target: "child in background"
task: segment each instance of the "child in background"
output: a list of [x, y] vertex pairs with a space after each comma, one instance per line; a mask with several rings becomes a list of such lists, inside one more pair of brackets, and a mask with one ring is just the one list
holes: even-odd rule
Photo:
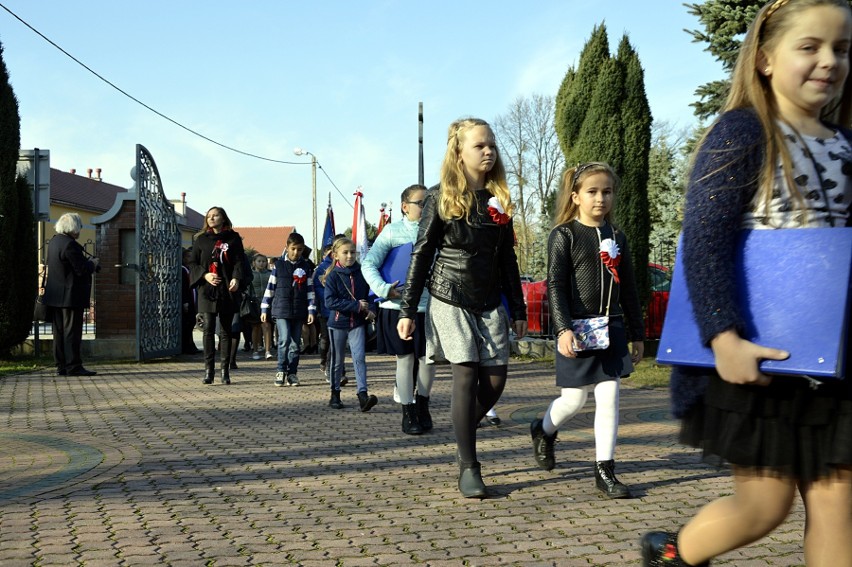
[[288, 238], [284, 255], [275, 262], [261, 305], [261, 322], [265, 323], [274, 317], [278, 333], [278, 347], [277, 368], [274, 384], [279, 387], [284, 385], [299, 386], [299, 380], [297, 375], [299, 362], [302, 325], [305, 320], [312, 323], [315, 311], [313, 284], [307, 260], [303, 257], [304, 239], [301, 234], [293, 232]]
[[[644, 327], [631, 259], [625, 234], [612, 225], [610, 216], [618, 186], [619, 179], [608, 164], [591, 161], [565, 171], [557, 201], [555, 227], [548, 238], [548, 265], [547, 288], [553, 326], [556, 337], [556, 384], [561, 387], [561, 395], [550, 404], [543, 418], [531, 422], [531, 432], [535, 461], [540, 468], [551, 470], [555, 467], [554, 444], [559, 428], [584, 407], [589, 392], [594, 392], [596, 406], [594, 427], [596, 451], [594, 471], [596, 487], [610, 498], [630, 498], [630, 490], [616, 478], [614, 456], [618, 425], [619, 393], [620, 378], [631, 373], [634, 365], [642, 359], [644, 347]], [[572, 320], [599, 317], [609, 315], [608, 325], [610, 344], [607, 349], [578, 350], [578, 340], [572, 329]]]
[[[320, 359], [320, 368], [329, 384], [331, 382], [328, 369], [328, 356], [330, 345], [330, 340], [327, 326], [329, 315], [329, 310], [324, 301], [324, 287], [321, 279], [333, 264], [331, 253], [333, 241], [339, 238], [344, 238], [344, 234], [336, 234], [331, 242], [322, 248], [322, 258], [314, 273], [313, 278], [317, 309], [318, 347], [318, 352]], [[347, 385], [346, 369], [344, 365], [340, 382], [341, 387]]]
[[330, 311], [328, 326], [330, 341], [329, 360], [331, 385], [331, 395], [329, 406], [335, 409], [340, 409], [344, 407], [340, 399], [340, 390], [346, 343], [348, 343], [355, 371], [360, 410], [365, 413], [377, 404], [377, 397], [368, 393], [365, 355], [366, 337], [366, 323], [375, 320], [374, 305], [369, 299], [369, 288], [361, 272], [361, 266], [356, 261], [356, 250], [353, 241], [347, 238], [339, 238], [333, 243], [332, 254], [333, 263], [322, 278], [325, 289], [325, 303]]
[[[812, 387], [808, 380], [794, 376], [772, 377], [759, 371], [760, 360], [783, 360], [790, 355], [769, 345], [758, 345], [741, 337], [742, 316], [736, 303], [736, 275], [730, 267], [740, 229], [850, 227], [852, 195], [852, 90], [848, 80], [852, 39], [852, 14], [847, 0], [776, 0], [767, 4], [757, 15], [743, 41], [724, 110], [698, 143], [687, 188], [682, 240], [683, 270], [703, 341], [713, 349], [716, 371], [673, 369], [671, 380], [673, 413], [682, 420], [681, 441], [703, 449], [705, 459], [730, 464], [734, 479], [733, 493], [705, 506], [677, 532], [650, 532], [641, 539], [644, 566], [709, 565], [709, 560], [767, 536], [788, 517], [798, 492], [805, 509], [804, 562], [810, 567], [852, 565], [852, 390], [848, 363], [844, 379]], [[852, 333], [848, 333], [841, 347], [848, 357]]]
[[[432, 429], [432, 421], [428, 406], [430, 393], [435, 374], [435, 367], [426, 363], [425, 324], [425, 313], [428, 302], [428, 293], [424, 292], [420, 300], [417, 311], [417, 326], [413, 342], [400, 339], [397, 329], [399, 314], [400, 293], [397, 288], [399, 281], [385, 282], [379, 270], [393, 248], [416, 241], [426, 188], [421, 185], [411, 185], [401, 193], [403, 220], [387, 225], [380, 233], [363, 262], [362, 271], [370, 287], [379, 297], [386, 298], [380, 305], [377, 327], [377, 353], [395, 355], [397, 360], [395, 398], [403, 407], [402, 430], [405, 434], [417, 435]], [[415, 377], [417, 392], [415, 396]]]
[[[255, 352], [253, 356], [253, 360], [259, 360], [265, 351], [265, 360], [272, 360], [272, 355], [271, 351], [272, 343], [272, 328], [271, 321], [267, 320], [253, 325], [252, 332], [252, 343], [255, 348]], [[255, 297], [262, 298], [265, 293], [272, 272], [268, 268], [268, 260], [266, 256], [259, 254], [254, 259], [253, 264], [254, 278], [252, 282], [252, 287]]]

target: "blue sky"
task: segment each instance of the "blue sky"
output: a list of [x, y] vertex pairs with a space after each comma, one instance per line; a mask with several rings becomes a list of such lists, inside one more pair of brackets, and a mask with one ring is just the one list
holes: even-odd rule
[[20, 107], [23, 148], [50, 149], [52, 167], [84, 174], [87, 168], [101, 168], [104, 181], [130, 187], [135, 144], [144, 144], [155, 158], [168, 197], [176, 198], [185, 191], [189, 206], [203, 212], [212, 205], [223, 205], [237, 226], [295, 225], [310, 241], [312, 208], [310, 159], [293, 155], [294, 146], [313, 152], [336, 187], [319, 171], [317, 179], [319, 233], [330, 193], [339, 231], [351, 222], [354, 189], [362, 185], [368, 220], [376, 222], [381, 201], [391, 202], [398, 218], [399, 192], [418, 178], [417, 105], [423, 101], [425, 180], [428, 186], [436, 182], [449, 122], [464, 115], [492, 120], [505, 112], [516, 97], [555, 93], [568, 67], [574, 65], [594, 25], [605, 22], [613, 51], [627, 32], [645, 68], [646, 88], [654, 117], [684, 128], [696, 123], [689, 105], [699, 84], [722, 77], [721, 67], [682, 29], [699, 27], [680, 1], [577, 0], [467, 2], [462, 0], [302, 1], [150, 0], [142, 4], [125, 0], [0, 0], [5, 6], [95, 71], [158, 111], [215, 140], [244, 151], [301, 165], [270, 163], [233, 153], [190, 134], [138, 105], [96, 78], [7, 13], [0, 9], [0, 43]]

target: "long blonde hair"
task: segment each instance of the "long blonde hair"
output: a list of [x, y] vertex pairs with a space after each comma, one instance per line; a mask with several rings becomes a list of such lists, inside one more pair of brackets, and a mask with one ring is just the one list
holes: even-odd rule
[[[613, 186], [613, 194], [616, 195], [620, 184], [620, 179], [610, 165], [604, 162], [587, 162], [568, 169], [563, 174], [559, 192], [556, 203], [556, 214], [553, 227], [564, 224], [579, 217], [579, 206], [574, 202], [572, 195], [580, 190], [584, 181], [588, 176], [598, 173], [605, 173], [610, 176]], [[605, 220], [611, 223], [613, 206], [605, 216]]]
[[[493, 134], [490, 126], [486, 121], [476, 118], [464, 118], [455, 121], [449, 125], [447, 147], [440, 171], [440, 194], [438, 202], [438, 215], [445, 220], [464, 219], [469, 222], [470, 214], [474, 204], [474, 195], [465, 178], [461, 156], [461, 151], [466, 133], [475, 127], [484, 126]], [[499, 201], [507, 215], [511, 215], [514, 208], [512, 203], [504, 166], [499, 151], [495, 149], [495, 161], [492, 168], [486, 175], [485, 189]]]
[[[796, 210], [805, 211], [805, 200], [793, 178], [793, 168], [791, 156], [784, 139], [784, 134], [776, 122], [781, 118], [768, 77], [761, 72], [765, 56], [776, 47], [779, 39], [796, 20], [798, 14], [810, 8], [821, 6], [834, 6], [850, 11], [849, 0], [774, 0], [765, 5], [758, 13], [744, 38], [732, 77], [730, 90], [723, 111], [745, 108], [752, 108], [763, 127], [765, 148], [764, 160], [757, 182], [758, 188], [752, 201], [755, 208], [762, 206], [767, 214], [774, 190], [776, 166], [780, 160], [784, 176]], [[852, 119], [852, 92], [848, 76], [841, 94], [822, 109], [821, 118], [826, 121], [849, 127]], [[702, 137], [697, 146], [697, 154], [711, 130], [712, 125]], [[745, 148], [739, 147], [729, 150], [741, 154]], [[848, 55], [852, 68], [852, 51]]]
[[337, 261], [336, 256], [341, 247], [345, 245], [350, 245], [355, 247], [354, 241], [349, 238], [341, 237], [334, 240], [331, 247], [332, 261], [328, 268], [319, 278], [324, 287], [327, 279], [337, 265]]

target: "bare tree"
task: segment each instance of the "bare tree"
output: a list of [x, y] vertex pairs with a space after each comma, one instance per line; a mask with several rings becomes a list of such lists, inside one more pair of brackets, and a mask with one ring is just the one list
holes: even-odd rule
[[554, 97], [536, 94], [528, 98], [522, 97], [517, 98], [506, 113], [497, 117], [493, 124], [517, 208], [515, 225], [519, 246], [519, 261], [522, 271], [526, 273], [533, 271], [529, 263], [536, 240], [535, 236], [548, 221], [546, 213], [547, 206], [558, 186], [558, 178], [564, 166], [564, 157], [559, 144], [554, 124]]

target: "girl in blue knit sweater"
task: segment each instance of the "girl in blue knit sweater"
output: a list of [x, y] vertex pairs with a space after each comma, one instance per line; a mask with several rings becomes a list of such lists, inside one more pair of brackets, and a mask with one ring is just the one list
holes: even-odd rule
[[715, 354], [715, 373], [675, 368], [672, 375], [673, 413], [682, 418], [681, 441], [703, 449], [706, 460], [730, 463], [734, 478], [733, 493], [704, 506], [678, 533], [650, 532], [642, 538], [642, 553], [645, 566], [707, 565], [710, 559], [765, 537], [787, 518], [798, 492], [803, 500], [806, 518], [804, 557], [807, 566], [852, 566], [852, 380], [846, 379], [812, 388], [807, 380], [792, 376], [772, 377], [759, 371], [761, 359], [783, 360], [789, 353], [743, 339], [739, 332], [743, 320], [734, 300], [735, 278], [731, 265], [738, 229], [849, 227], [852, 198], [852, 157], [850, 125], [852, 94], [848, 81], [852, 35], [852, 14], [847, 0], [774, 0], [758, 13], [742, 44], [724, 111], [699, 143], [688, 185], [681, 247], [687, 284], [704, 341]]

